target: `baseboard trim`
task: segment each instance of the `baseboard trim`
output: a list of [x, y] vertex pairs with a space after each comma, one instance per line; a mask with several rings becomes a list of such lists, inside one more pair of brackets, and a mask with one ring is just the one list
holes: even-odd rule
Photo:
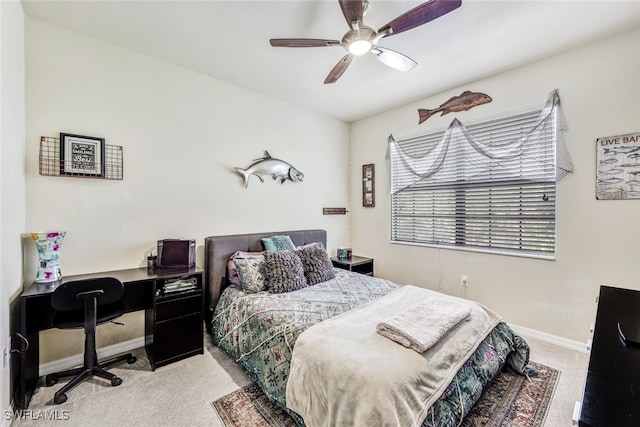
[[507, 324], [519, 335], [522, 335], [525, 339], [529, 337], [551, 344], [571, 350], [586, 353], [588, 352], [586, 343], [573, 340], [532, 329], [510, 323]]
[[[84, 358], [83, 354], [77, 354], [75, 355], [42, 364], [39, 367], [39, 375], [41, 376], [65, 370], [83, 364]], [[144, 337], [141, 337], [118, 343], [97, 349], [98, 359], [112, 356], [139, 348], [145, 346]]]

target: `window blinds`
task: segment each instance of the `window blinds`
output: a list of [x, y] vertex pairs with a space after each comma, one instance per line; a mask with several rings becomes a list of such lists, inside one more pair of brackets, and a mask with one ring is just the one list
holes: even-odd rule
[[390, 143], [392, 194], [391, 237], [393, 242], [445, 246], [513, 254], [552, 257], [555, 251], [555, 220], [556, 182], [558, 178], [557, 155], [560, 147], [563, 153], [562, 172], [572, 171], [572, 165], [564, 146], [558, 147], [557, 108], [545, 108], [465, 127], [455, 120], [447, 131]]

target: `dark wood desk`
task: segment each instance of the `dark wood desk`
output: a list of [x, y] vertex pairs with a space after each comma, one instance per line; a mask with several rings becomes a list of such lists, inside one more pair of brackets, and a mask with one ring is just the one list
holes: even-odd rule
[[632, 290], [601, 286], [598, 302], [597, 314], [588, 369], [579, 420], [579, 426], [602, 427], [613, 427], [640, 426], [640, 348], [627, 346], [619, 336], [617, 323], [622, 315], [640, 315], [640, 292]]
[[[145, 310], [145, 345], [152, 369], [204, 351], [203, 338], [203, 300], [204, 271], [198, 268], [184, 269], [161, 269], [151, 272], [143, 268], [129, 269], [63, 277], [62, 281], [47, 283], [32, 283], [11, 306], [11, 317], [12, 347], [21, 349], [20, 357], [12, 356], [11, 373], [13, 396], [16, 406], [26, 410], [39, 379], [39, 332], [53, 327], [53, 319], [55, 312], [51, 306], [51, 295], [58, 285], [65, 282], [100, 277], [114, 277], [123, 282], [125, 289], [124, 300], [126, 312]], [[164, 294], [163, 289], [165, 283], [181, 279], [192, 279], [197, 283], [197, 287], [181, 293]], [[167, 350], [173, 347], [174, 338], [179, 344], [179, 350]], [[17, 338], [18, 332], [27, 340], [28, 344]], [[187, 343], [185, 337], [190, 338]]]

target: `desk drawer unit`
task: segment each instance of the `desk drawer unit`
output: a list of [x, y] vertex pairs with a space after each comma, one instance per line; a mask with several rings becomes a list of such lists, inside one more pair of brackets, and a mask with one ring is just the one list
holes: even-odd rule
[[145, 333], [145, 346], [152, 370], [176, 361], [204, 352], [203, 336], [204, 332], [203, 311], [204, 297], [202, 275], [198, 274], [193, 276], [183, 276], [177, 279], [161, 279], [156, 281], [155, 297], [152, 308], [146, 310]]

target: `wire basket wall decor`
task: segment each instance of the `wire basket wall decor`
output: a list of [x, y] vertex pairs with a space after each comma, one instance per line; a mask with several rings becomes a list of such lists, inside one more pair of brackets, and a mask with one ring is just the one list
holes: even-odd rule
[[40, 175], [49, 176], [55, 176], [117, 180], [123, 180], [123, 148], [120, 146], [105, 144], [104, 160], [104, 169], [100, 163], [95, 165], [98, 170], [104, 170], [102, 174], [74, 172], [73, 173], [65, 172], [74, 161], [73, 159], [62, 159], [60, 150], [61, 148], [60, 139], [56, 137], [41, 136], [40, 142], [39, 159], [39, 171]]

